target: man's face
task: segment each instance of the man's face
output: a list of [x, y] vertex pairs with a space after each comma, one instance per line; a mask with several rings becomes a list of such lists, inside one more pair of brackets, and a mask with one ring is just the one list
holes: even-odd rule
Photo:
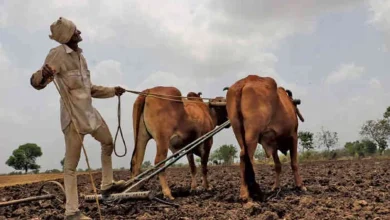
[[75, 43], [81, 42], [82, 41], [81, 32], [81, 31], [76, 28], [75, 31], [75, 32], [72, 37], [70, 41], [70, 42]]

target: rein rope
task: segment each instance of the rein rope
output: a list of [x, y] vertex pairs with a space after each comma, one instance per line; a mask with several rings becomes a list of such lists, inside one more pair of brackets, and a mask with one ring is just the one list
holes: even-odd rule
[[[114, 141], [114, 152], [117, 157], [124, 157], [127, 153], [127, 148], [125, 140], [123, 134], [121, 126], [121, 100], [119, 95], [118, 97], [118, 105], [117, 110], [118, 124], [116, 133]], [[125, 151], [124, 151], [123, 155], [118, 155], [116, 149], [116, 142], [117, 138], [119, 131], [121, 135], [121, 136], [124, 146]]]
[[[114, 140], [114, 152], [117, 157], [124, 157], [127, 153], [127, 148], [125, 140], [123, 134], [121, 126], [121, 99], [119, 95], [118, 97], [117, 116], [118, 120], [118, 124], [117, 129]], [[131, 90], [126, 90], [126, 92], [141, 95], [148, 97], [148, 96], [164, 100], [172, 101], [176, 102], [197, 103], [201, 103], [200, 101], [192, 100], [184, 100], [186, 101], [182, 100], [189, 97], [181, 96], [165, 95], [149, 93], [142, 92]], [[121, 155], [118, 154], [116, 150], [116, 145], [117, 137], [119, 132], [120, 132], [121, 138], [124, 145], [124, 153]], [[200, 99], [205, 100], [211, 100], [214, 98], [201, 98], [200, 96]], [[181, 98], [179, 99], [173, 99], [175, 98]]]
[[[172, 98], [177, 98], [184, 99], [189, 97], [183, 96], [165, 95], [150, 93], [141, 92], [132, 90], [126, 90], [126, 92], [127, 92], [140, 95], [149, 96], [162, 99], [164, 100], [168, 100], [173, 101], [183, 102], [182, 100], [174, 99], [169, 99]], [[200, 99], [205, 100], [213, 100], [213, 98], [205, 98], [199, 97]], [[169, 97], [171, 98], [166, 98]], [[192, 100], [187, 100], [190, 101]]]

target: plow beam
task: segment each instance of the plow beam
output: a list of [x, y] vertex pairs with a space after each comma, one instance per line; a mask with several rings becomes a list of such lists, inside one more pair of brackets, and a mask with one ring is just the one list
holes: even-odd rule
[[[139, 181], [138, 182], [130, 186], [125, 190], [124, 189], [123, 193], [129, 192], [138, 186], [142, 183], [148, 180], [164, 170], [171, 165], [184, 156], [189, 152], [205, 141], [219, 132], [231, 123], [228, 119], [226, 122], [199, 138], [194, 141], [186, 146], [181, 150], [172, 155], [154, 166], [150, 169], [138, 175], [138, 176], [128, 182], [131, 184], [137, 181]], [[163, 166], [157, 169], [158, 166], [164, 163], [173, 158], [175, 158], [174, 159]], [[154, 170], [156, 170], [149, 175], [147, 176], [145, 175], [149, 173]]]
[[[109, 196], [105, 197], [100, 194], [98, 196], [99, 199], [105, 201], [113, 200], [140, 199], [146, 199], [155, 200], [160, 202], [169, 203], [156, 198], [150, 191], [142, 192], [131, 192], [137, 189], [142, 183], [148, 180], [164, 170], [173, 164], [192, 150], [204, 142], [209, 138], [213, 136], [222, 130], [226, 127], [230, 125], [230, 121], [228, 120], [216, 128], [202, 136], [197, 139], [184, 147], [180, 150], [155, 165], [132, 179], [126, 181], [126, 189], [122, 193], [110, 194]], [[85, 201], [92, 201], [96, 197], [93, 195], [85, 195], [84, 198]], [[157, 167], [168, 161], [170, 162], [159, 168]], [[175, 158], [172, 160], [170, 159]]]
[[21, 199], [9, 201], [3, 202], [0, 203], [0, 207], [16, 204], [22, 203], [24, 202], [28, 202], [40, 200], [47, 200], [55, 198], [55, 195], [49, 194], [48, 195], [44, 195], [38, 196], [29, 197]]
[[208, 138], [215, 135], [217, 133], [230, 124], [230, 123], [229, 119], [227, 121], [213, 130], [200, 137], [194, 141], [184, 147], [180, 150], [168, 157], [162, 161], [161, 161], [154, 166], [148, 169], [141, 173], [137, 176], [130, 180], [126, 182], [126, 185], [129, 186], [133, 184], [135, 182], [140, 180], [149, 173], [156, 169], [157, 167], [173, 158], [179, 157], [179, 160], [182, 156], [183, 152], [188, 150], [190, 148], [194, 145], [198, 146], [198, 145], [202, 143]]

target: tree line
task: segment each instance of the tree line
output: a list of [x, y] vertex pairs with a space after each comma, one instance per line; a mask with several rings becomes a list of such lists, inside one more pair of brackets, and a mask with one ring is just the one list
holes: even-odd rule
[[[390, 105], [384, 112], [382, 117], [374, 120], [368, 120], [363, 123], [359, 131], [360, 139], [358, 140], [350, 141], [345, 143], [343, 148], [332, 151], [335, 153], [346, 154], [350, 156], [364, 157], [365, 156], [390, 154], [388, 148], [388, 141], [390, 137]], [[298, 134], [299, 142], [303, 154], [308, 151], [312, 151], [317, 148], [325, 147], [328, 153], [335, 147], [338, 142], [338, 133], [326, 130], [322, 127], [320, 132], [318, 132], [316, 136], [311, 131], [299, 131]]]

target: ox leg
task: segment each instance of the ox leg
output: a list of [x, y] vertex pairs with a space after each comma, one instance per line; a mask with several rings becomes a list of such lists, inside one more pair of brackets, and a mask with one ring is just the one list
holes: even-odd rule
[[276, 172], [275, 178], [275, 182], [272, 188], [272, 192], [273, 191], [280, 187], [280, 179], [281, 167], [281, 163], [279, 159], [277, 151], [274, 151], [272, 156], [273, 156], [274, 163], [275, 169], [275, 174]]
[[194, 161], [194, 157], [193, 153], [188, 153], [187, 156], [187, 160], [188, 158], [191, 174], [191, 191], [195, 191], [197, 186], [196, 179], [196, 166]]
[[[157, 144], [157, 154], [155, 160], [155, 165], [167, 158], [169, 143], [169, 141], [164, 139], [165, 138], [160, 138], [162, 139], [158, 139]], [[161, 172], [160, 171], [159, 176], [160, 184], [162, 188], [163, 196], [171, 200], [174, 200], [174, 198], [171, 194], [171, 191], [168, 185], [166, 178], [165, 170]], [[163, 166], [164, 164], [160, 165]]]
[[207, 175], [208, 171], [207, 166], [209, 156], [212, 144], [213, 144], [213, 139], [211, 138], [205, 142], [204, 145], [204, 150], [201, 151], [201, 160], [202, 172], [203, 188], [207, 190], [211, 190], [212, 188], [209, 183], [208, 180]]
[[276, 135], [275, 131], [271, 130], [269, 131], [264, 132], [260, 140], [261, 144], [267, 155], [267, 157], [272, 156], [273, 160], [274, 160], [275, 176], [275, 181], [271, 191], [273, 191], [280, 186], [281, 163], [278, 156], [277, 149]]
[[292, 149], [290, 150], [291, 166], [294, 177], [295, 184], [300, 190], [305, 191], [307, 190], [305, 186], [304, 187], [303, 182], [299, 173], [298, 161], [297, 156], [298, 158], [297, 141], [297, 137], [294, 137], [292, 141], [293, 141], [292, 145]]
[[[248, 161], [250, 164], [249, 158], [246, 151], [245, 136], [245, 130], [241, 120], [240, 122], [240, 116], [237, 107], [237, 102], [234, 98], [232, 100], [228, 102], [226, 107], [228, 112], [228, 117], [231, 123], [231, 126], [238, 143], [240, 147], [240, 199], [249, 203], [253, 200], [250, 196], [249, 198], [249, 193], [246, 175], [246, 171], [248, 166]], [[229, 93], [228, 91], [227, 97], [229, 97]]]
[[143, 161], [147, 143], [151, 138], [150, 134], [147, 131], [144, 123], [141, 120], [139, 127], [139, 129], [137, 133], [137, 141], [135, 144], [131, 161], [131, 169], [130, 167], [131, 174], [131, 178], [135, 177], [136, 176], [140, 173], [140, 169]]
[[230, 117], [232, 128], [238, 143], [240, 147], [240, 198], [241, 200], [250, 202], [252, 200], [249, 196], [249, 194], [247, 182], [245, 177], [246, 161], [247, 156], [245, 148], [245, 141], [243, 135], [243, 127], [241, 123], [233, 117]]
[[258, 132], [254, 129], [250, 128], [248, 129], [244, 129], [246, 130], [245, 137], [245, 141], [247, 149], [246, 148], [247, 153], [245, 157], [243, 158], [245, 163], [245, 178], [248, 185], [248, 189], [251, 195], [249, 196], [256, 196], [261, 195], [261, 191], [258, 183], [256, 182], [254, 169], [253, 158], [258, 142]]

